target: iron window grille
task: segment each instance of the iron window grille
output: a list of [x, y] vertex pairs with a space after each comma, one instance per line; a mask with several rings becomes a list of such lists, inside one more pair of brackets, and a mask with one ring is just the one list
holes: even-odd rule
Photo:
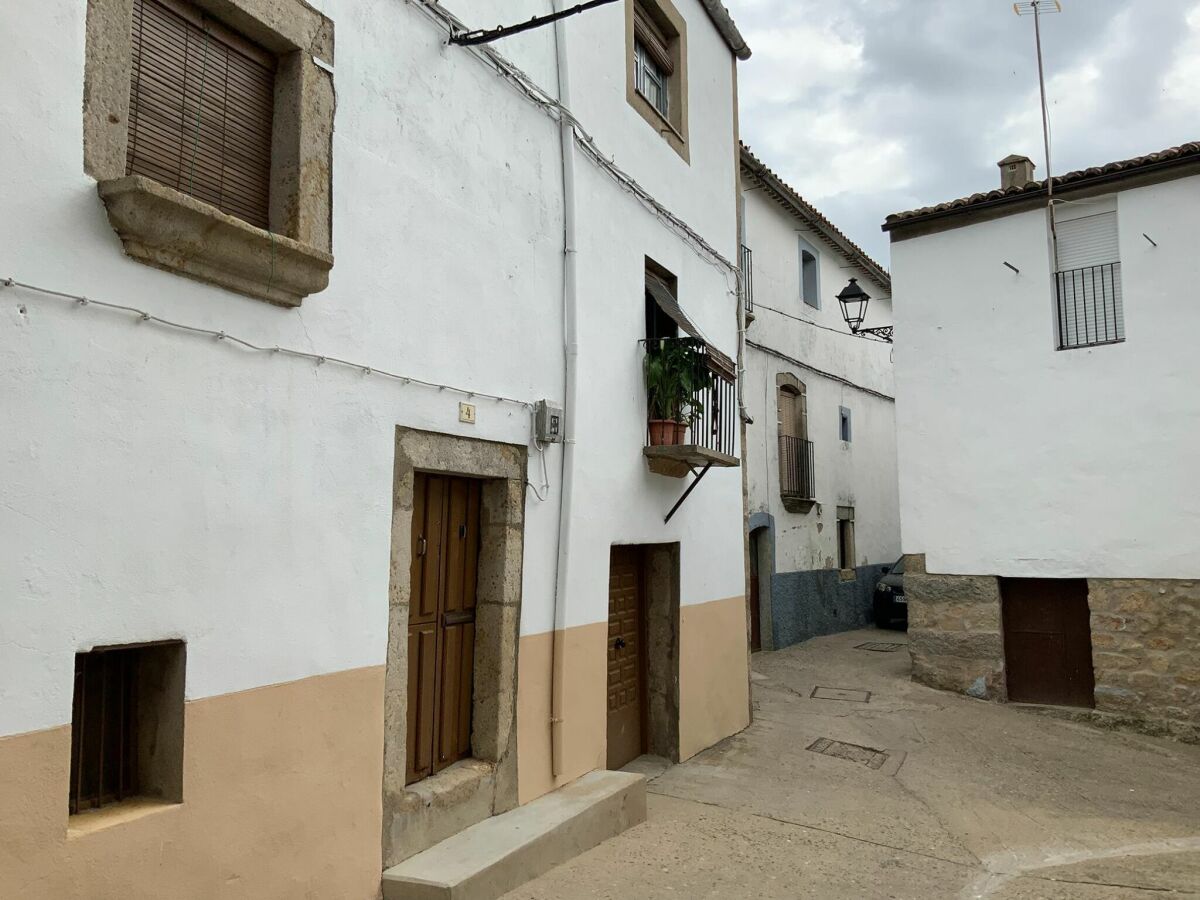
[[182, 753], [185, 647], [179, 640], [133, 646], [100, 648], [75, 654], [68, 809], [72, 815], [139, 796], [150, 796], [169, 802], [182, 801]]
[[1059, 350], [1089, 347], [1120, 342], [1125, 339], [1122, 298], [1120, 261], [1105, 264], [1056, 272], [1055, 278]]
[[790, 499], [815, 500], [815, 472], [813, 443], [805, 439], [788, 435], [779, 435], [780, 476], [780, 491], [782, 496]]
[[669, 76], [652, 57], [648, 49], [640, 40], [635, 45], [635, 88], [664, 118], [669, 120], [670, 109], [669, 102]]
[[742, 279], [742, 287], [745, 310], [746, 315], [753, 315], [753, 272], [752, 253], [751, 249], [744, 245], [740, 245], [739, 258], [739, 263]]
[[[682, 444], [700, 447], [731, 456], [736, 455], [736, 439], [737, 435], [735, 375], [726, 362], [713, 354], [705, 341], [689, 337], [685, 338], [664, 338], [640, 342], [649, 353], [657, 346], [671, 343], [688, 345], [701, 355], [709, 375], [689, 399], [693, 416]], [[649, 425], [647, 424], [644, 446], [652, 446]], [[651, 411], [647, 400], [647, 419], [649, 423]]]

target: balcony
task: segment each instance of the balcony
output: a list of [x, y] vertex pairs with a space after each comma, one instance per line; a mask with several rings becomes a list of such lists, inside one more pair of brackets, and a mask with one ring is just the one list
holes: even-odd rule
[[651, 472], [672, 477], [683, 477], [699, 468], [738, 466], [737, 447], [736, 385], [734, 362], [701, 340], [694, 338], [667, 338], [641, 342], [646, 350], [647, 426], [644, 451]]
[[1125, 339], [1120, 262], [1056, 272], [1055, 277], [1055, 289], [1057, 312], [1058, 350], [1092, 347], [1120, 342]]
[[809, 440], [781, 434], [778, 439], [779, 443], [779, 464], [780, 492], [785, 508], [793, 512], [807, 512], [815, 502], [815, 477], [813, 444]]

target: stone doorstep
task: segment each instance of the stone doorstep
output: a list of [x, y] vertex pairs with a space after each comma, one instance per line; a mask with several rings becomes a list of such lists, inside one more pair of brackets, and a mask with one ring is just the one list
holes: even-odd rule
[[478, 823], [385, 871], [382, 882], [384, 900], [492, 900], [646, 819], [645, 779], [641, 775], [615, 771], [595, 771], [530, 803]]

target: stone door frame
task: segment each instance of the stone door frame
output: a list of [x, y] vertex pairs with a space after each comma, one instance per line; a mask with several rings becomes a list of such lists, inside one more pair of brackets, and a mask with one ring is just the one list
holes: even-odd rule
[[[525, 488], [528, 447], [400, 427], [396, 427], [387, 659], [385, 676], [382, 857], [384, 869], [486, 818], [517, 806], [517, 661], [522, 583]], [[472, 713], [471, 757], [419, 782], [406, 786], [408, 679], [408, 634], [414, 478], [417, 471], [482, 479], [481, 547], [479, 555]]]

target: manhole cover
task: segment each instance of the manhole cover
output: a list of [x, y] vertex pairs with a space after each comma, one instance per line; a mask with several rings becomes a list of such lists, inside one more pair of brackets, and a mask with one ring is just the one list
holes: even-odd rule
[[833, 757], [865, 765], [873, 769], [880, 769], [888, 758], [888, 754], [884, 751], [825, 738], [819, 738], [810, 745], [807, 750]]
[[810, 696], [814, 699], [821, 699], [860, 702], [869, 702], [871, 696], [869, 691], [818, 686], [814, 688]]
[[855, 649], [865, 650], [879, 652], [893, 652], [908, 645], [904, 643], [870, 642], [855, 646]]

